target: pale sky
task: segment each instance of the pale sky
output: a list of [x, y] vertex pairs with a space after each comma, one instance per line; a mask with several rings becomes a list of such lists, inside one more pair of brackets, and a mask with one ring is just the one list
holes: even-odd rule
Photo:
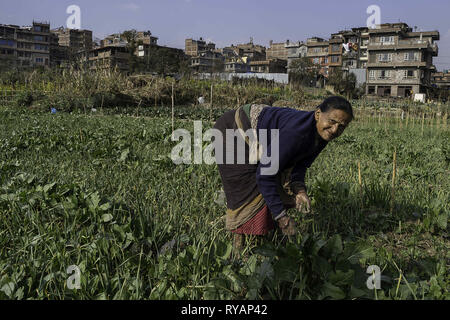
[[34, 19], [49, 21], [52, 28], [64, 26], [70, 14], [65, 13], [69, 5], [78, 5], [81, 10], [81, 28], [92, 30], [95, 37], [102, 38], [110, 34], [130, 29], [149, 30], [159, 38], [158, 44], [184, 49], [184, 39], [189, 38], [197, 39], [200, 37], [213, 42], [219, 47], [248, 42], [252, 36], [255, 43], [268, 47], [270, 39], [276, 42], [305, 40], [313, 35], [328, 39], [332, 33], [349, 28], [366, 26], [369, 15], [365, 12], [370, 5], [379, 5], [381, 12], [381, 23], [405, 22], [412, 27], [417, 26], [419, 31], [432, 31], [436, 30], [440, 32], [439, 57], [432, 59], [438, 70], [450, 69], [450, 0], [385, 0], [381, 1], [367, 0], [322, 0], [311, 1], [289, 0], [153, 0], [24, 0], [8, 1], [2, 0], [0, 4], [0, 24], [30, 25]]

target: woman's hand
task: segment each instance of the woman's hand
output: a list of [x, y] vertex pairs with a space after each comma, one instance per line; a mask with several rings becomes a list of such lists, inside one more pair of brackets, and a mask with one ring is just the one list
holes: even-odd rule
[[278, 224], [281, 230], [284, 235], [292, 236], [296, 234], [297, 231], [296, 226], [296, 222], [290, 217], [286, 215], [287, 216], [281, 217], [283, 218], [278, 219]]
[[302, 190], [297, 194], [295, 199], [296, 203], [296, 209], [301, 212], [304, 213], [309, 213], [311, 208], [311, 202], [306, 192], [307, 191]]

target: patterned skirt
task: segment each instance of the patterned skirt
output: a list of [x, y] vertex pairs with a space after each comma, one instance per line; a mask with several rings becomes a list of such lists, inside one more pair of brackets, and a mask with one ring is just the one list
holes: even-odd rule
[[275, 227], [275, 224], [268, 208], [266, 204], [255, 216], [245, 223], [239, 227], [230, 231], [238, 234], [259, 235], [265, 235]]

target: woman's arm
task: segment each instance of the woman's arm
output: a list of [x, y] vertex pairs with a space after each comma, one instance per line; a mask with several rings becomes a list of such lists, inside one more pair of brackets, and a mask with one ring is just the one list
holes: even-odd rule
[[301, 191], [305, 191], [305, 193], [307, 189], [305, 183], [305, 179], [306, 171], [312, 164], [316, 158], [318, 154], [315, 153], [307, 157], [296, 163], [291, 173], [290, 182], [290, 187], [294, 194], [296, 194], [300, 192]]
[[280, 139], [279, 147], [272, 150], [273, 144], [269, 144], [266, 151], [268, 159], [272, 159], [272, 152], [278, 152], [278, 171], [271, 174], [263, 174], [262, 169], [272, 166], [274, 164], [270, 163], [264, 164], [259, 161], [256, 173], [256, 180], [258, 188], [270, 210], [274, 218], [281, 217], [285, 209], [280, 196], [277, 190], [277, 180], [276, 175], [286, 169], [293, 156], [296, 152], [294, 144], [290, 143], [290, 141], [296, 141], [296, 139], [292, 139], [286, 140]]

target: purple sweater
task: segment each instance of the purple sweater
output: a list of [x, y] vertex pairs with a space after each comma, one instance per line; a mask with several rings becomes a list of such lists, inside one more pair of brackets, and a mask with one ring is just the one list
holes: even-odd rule
[[[327, 144], [317, 133], [314, 111], [309, 112], [295, 110], [290, 108], [266, 107], [261, 112], [258, 119], [257, 127], [258, 139], [260, 129], [267, 129], [267, 154], [270, 159], [271, 155], [271, 129], [279, 129], [279, 159], [278, 172], [281, 172], [290, 167], [294, 166], [291, 175], [291, 182], [299, 182], [304, 184], [306, 169], [310, 167], [314, 160]], [[271, 163], [265, 164], [259, 162], [256, 175], [256, 179], [259, 190], [274, 218], [278, 215], [285, 209], [276, 188], [276, 174], [261, 174], [261, 168], [270, 167]]]

